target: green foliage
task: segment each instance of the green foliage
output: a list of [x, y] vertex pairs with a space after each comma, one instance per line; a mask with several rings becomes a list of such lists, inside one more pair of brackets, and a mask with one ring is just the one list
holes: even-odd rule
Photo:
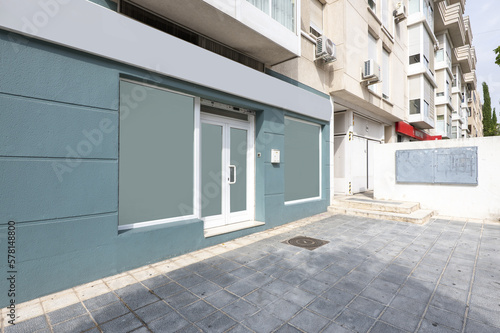
[[493, 134], [492, 114], [491, 105], [491, 100], [489, 90], [489, 88], [486, 82], [483, 82], [483, 95], [484, 101], [482, 109], [483, 115], [483, 134], [485, 137], [488, 136], [492, 136]]
[[500, 67], [500, 46], [493, 51], [497, 54], [495, 63], [499, 65]]

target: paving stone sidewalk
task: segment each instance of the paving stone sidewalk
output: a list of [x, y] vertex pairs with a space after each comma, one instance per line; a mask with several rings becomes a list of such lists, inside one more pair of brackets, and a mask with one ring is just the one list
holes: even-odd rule
[[[231, 332], [363, 332], [380, 333], [403, 332], [466, 332], [477, 333], [500, 332], [500, 224], [493, 224], [435, 219], [423, 226], [340, 215], [330, 216], [321, 220], [291, 224], [197, 252], [73, 289], [66, 294], [61, 293], [32, 301], [25, 307], [32, 311], [14, 327], [2, 327], [3, 332]], [[312, 251], [282, 243], [297, 236], [307, 236], [330, 242]]]

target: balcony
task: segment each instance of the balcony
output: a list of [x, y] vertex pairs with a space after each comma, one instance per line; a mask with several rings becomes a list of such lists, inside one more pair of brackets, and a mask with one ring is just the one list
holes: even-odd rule
[[466, 30], [463, 15], [463, 8], [461, 4], [462, 3], [458, 3], [450, 5], [446, 5], [446, 2], [442, 1], [436, 4], [437, 10], [435, 10], [435, 31], [440, 32], [448, 30], [453, 44], [456, 47], [464, 46], [466, 37]]
[[470, 73], [464, 74], [464, 82], [470, 84], [471, 84], [473, 90], [476, 89], [477, 85], [477, 80], [476, 71], [474, 70], [473, 69]]
[[464, 46], [455, 48], [456, 56], [458, 64], [460, 65], [463, 73], [465, 74], [470, 73], [473, 69], [473, 63], [470, 45], [466, 45]]
[[300, 55], [300, 34], [296, 33], [296, 23], [301, 20], [297, 15], [297, 7], [293, 0], [279, 2], [286, 8], [281, 8], [272, 0], [262, 1], [267, 7], [259, 8], [245, 0], [194, 0], [172, 1], [150, 0], [126, 0], [131, 4], [137, 6], [208, 38], [218, 42], [265, 64], [272, 65]]
[[471, 45], [472, 45], [473, 37], [472, 31], [471, 28], [469, 15], [464, 17], [464, 21], [466, 32], [466, 38], [465, 43]]
[[430, 106], [425, 100], [421, 99], [410, 100], [410, 113], [408, 118], [408, 122], [412, 125], [420, 129], [432, 129], [435, 127], [434, 116], [434, 105]]

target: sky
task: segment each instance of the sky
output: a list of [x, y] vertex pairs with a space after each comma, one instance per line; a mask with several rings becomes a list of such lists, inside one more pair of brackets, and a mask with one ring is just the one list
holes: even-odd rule
[[[500, 0], [467, 0], [465, 15], [470, 16], [471, 28], [473, 36], [472, 46], [476, 48], [477, 64], [476, 71], [479, 95], [483, 96], [482, 82], [486, 82], [489, 87], [492, 108], [496, 107], [497, 116], [500, 120], [500, 66], [495, 63], [496, 54], [492, 51], [500, 45]], [[484, 103], [483, 97], [481, 102]]]

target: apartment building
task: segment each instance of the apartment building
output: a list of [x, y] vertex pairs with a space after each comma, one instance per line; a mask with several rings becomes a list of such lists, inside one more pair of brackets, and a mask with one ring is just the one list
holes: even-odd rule
[[[14, 221], [24, 237], [19, 247], [23, 279], [18, 282], [19, 302], [326, 211], [334, 193], [350, 194], [373, 189], [373, 146], [387, 142], [434, 139], [452, 136], [454, 126], [462, 136], [480, 132], [462, 112], [478, 107], [474, 67], [475, 61], [470, 24], [462, 19], [464, 2], [368, 0], [72, 0], [23, 1], [0, 0], [0, 147], [0, 168], [6, 177], [0, 177], [0, 226], [4, 231], [8, 221]], [[450, 6], [455, 16], [446, 14]]]
[[[330, 201], [330, 126], [334, 110], [326, 87], [311, 87], [271, 70], [279, 64], [298, 57], [306, 46], [302, 44], [300, 1], [286, 0], [258, 1], [187, 0], [181, 1], [131, 0], [117, 2], [106, 0], [26, 0], [0, 0], [0, 171], [0, 228], [5, 235], [8, 221], [16, 224], [19, 236], [17, 268], [22, 274], [17, 282], [17, 302], [23, 301], [191, 251], [326, 211]], [[7, 279], [0, 282], [0, 289], [7, 290]], [[0, 305], [7, 305], [6, 295], [1, 295]], [[0, 242], [3, 252], [7, 253], [6, 242]]]

